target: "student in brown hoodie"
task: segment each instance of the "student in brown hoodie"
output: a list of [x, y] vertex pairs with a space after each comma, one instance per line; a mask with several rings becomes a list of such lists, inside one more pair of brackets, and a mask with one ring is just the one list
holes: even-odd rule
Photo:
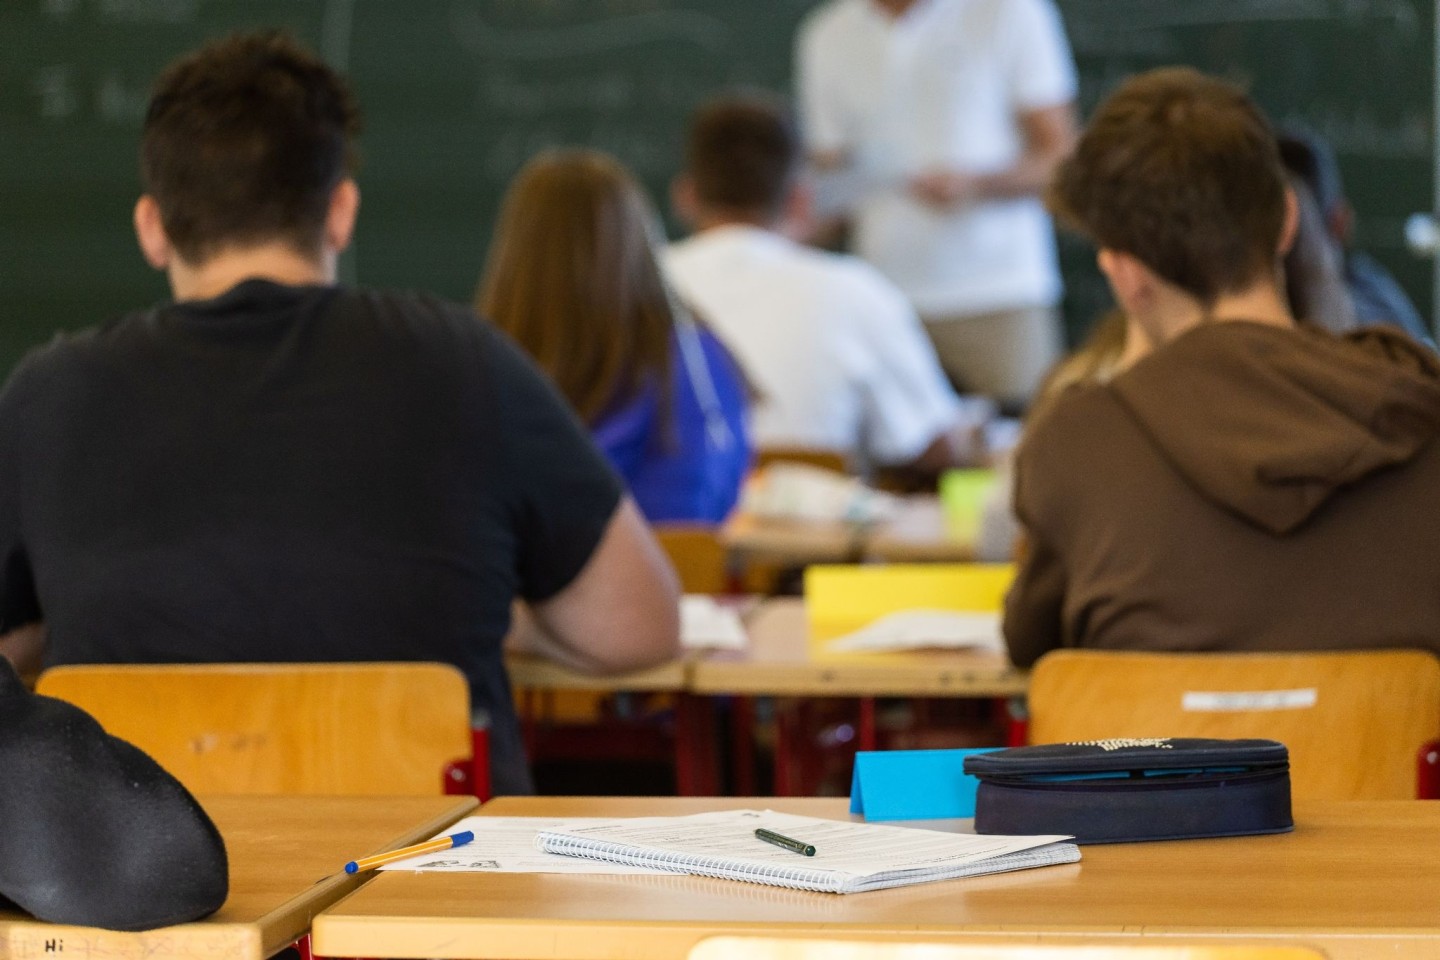
[[1297, 328], [1286, 304], [1279, 261], [1294, 235], [1296, 210], [1269, 126], [1257, 107], [1232, 86], [1187, 69], [1165, 69], [1132, 78], [1102, 105], [1051, 189], [1051, 209], [1099, 246], [1099, 262], [1123, 311], [1155, 349], [1106, 383], [1071, 387], [1034, 421], [1018, 454], [1015, 503], [1029, 549], [1006, 605], [1005, 631], [1013, 660], [1024, 667], [1055, 647], [1203, 651], [1424, 647], [1440, 651], [1440, 443], [1440, 363], [1405, 335], [1378, 327], [1344, 337]]

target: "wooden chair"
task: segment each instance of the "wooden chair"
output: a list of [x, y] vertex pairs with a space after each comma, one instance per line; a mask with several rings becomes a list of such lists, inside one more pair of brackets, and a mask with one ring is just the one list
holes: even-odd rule
[[734, 936], [704, 938], [691, 949], [687, 960], [1325, 960], [1325, 954], [1313, 948], [1297, 946], [1139, 944], [1109, 945], [1064, 944], [1044, 945], [1021, 942], [999, 943], [943, 943], [829, 940]]
[[715, 594], [730, 592], [732, 587], [727, 564], [727, 551], [720, 542], [715, 528], [706, 524], [656, 524], [654, 531], [658, 541], [668, 556], [680, 580], [684, 593]]
[[[76, 665], [52, 668], [41, 675], [36, 692], [74, 703], [92, 714], [109, 732], [142, 748], [195, 793], [376, 795], [437, 794], [448, 792], [489, 793], [483, 736], [472, 743], [468, 684], [458, 668], [440, 663], [327, 663], [315, 664]], [[473, 749], [481, 775], [473, 790], [454, 788], [469, 767]]]
[[1048, 653], [1035, 665], [1029, 689], [1031, 743], [1046, 743], [1130, 737], [1268, 738], [1285, 743], [1290, 751], [1293, 796], [1308, 799], [1404, 799], [1416, 797], [1416, 758], [1420, 745], [1440, 734], [1440, 660], [1428, 652], [1413, 650], [1295, 653], [1137, 653], [1118, 651], [1061, 650]]
[[[722, 594], [731, 590], [727, 569], [727, 554], [713, 527], [707, 525], [674, 523], [654, 525], [653, 531], [679, 577], [683, 593]], [[516, 686], [515, 695], [528, 729], [532, 757], [551, 760], [556, 756], [540, 739], [541, 726], [555, 727], [574, 725], [594, 726], [614, 721], [613, 696], [607, 693], [582, 690], [546, 691], [542, 694]], [[595, 749], [587, 744], [583, 749], [588, 752]], [[648, 756], [654, 751], [643, 751]]]
[[[517, 686], [515, 697], [525, 729], [527, 753], [538, 769], [543, 765], [603, 761], [632, 764], [632, 771], [672, 765], [677, 758], [672, 719], [677, 708], [698, 711], [708, 709], [708, 705], [667, 693], [617, 695], [589, 690], [535, 690]], [[729, 578], [727, 550], [719, 541], [715, 527], [701, 524], [655, 524], [653, 531], [679, 577], [683, 593], [724, 594], [735, 589]], [[685, 794], [698, 792], [685, 782], [678, 764], [675, 773], [677, 790]]]

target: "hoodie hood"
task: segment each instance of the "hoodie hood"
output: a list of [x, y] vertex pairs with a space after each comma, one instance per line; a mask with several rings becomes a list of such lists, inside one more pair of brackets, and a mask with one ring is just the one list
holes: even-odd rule
[[1335, 492], [1375, 472], [1412, 460], [1440, 431], [1440, 365], [1435, 355], [1400, 333], [1377, 327], [1339, 338], [1324, 333], [1245, 322], [1217, 322], [1198, 325], [1115, 378], [1109, 387], [1158, 452], [1205, 498], [1275, 534], [1289, 533], [1310, 518]]

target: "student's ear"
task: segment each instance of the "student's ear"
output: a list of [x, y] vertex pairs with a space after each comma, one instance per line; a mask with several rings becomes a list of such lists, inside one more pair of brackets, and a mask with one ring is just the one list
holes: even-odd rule
[[326, 218], [324, 236], [326, 246], [336, 253], [344, 251], [348, 246], [352, 238], [360, 204], [360, 192], [358, 186], [353, 179], [347, 177], [340, 182], [332, 192]]
[[672, 208], [677, 218], [693, 230], [699, 219], [699, 205], [693, 178], [688, 174], [681, 173], [675, 176], [670, 182], [670, 198]]
[[1288, 186], [1285, 190], [1285, 206], [1281, 232], [1277, 246], [1277, 255], [1282, 258], [1286, 256], [1294, 245], [1298, 233], [1300, 216], [1299, 199], [1294, 189]]
[[164, 228], [158, 203], [150, 194], [144, 194], [137, 200], [133, 213], [133, 223], [139, 247], [147, 263], [156, 270], [166, 270], [171, 264], [174, 252]]
[[1103, 247], [1097, 254], [1097, 265], [1106, 278], [1116, 299], [1127, 314], [1133, 314], [1144, 309], [1151, 297], [1152, 287], [1150, 271], [1132, 255]]

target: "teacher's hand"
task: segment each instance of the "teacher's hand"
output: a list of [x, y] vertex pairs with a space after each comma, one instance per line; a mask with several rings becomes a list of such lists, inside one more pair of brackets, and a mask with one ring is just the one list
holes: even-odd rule
[[943, 209], [948, 209], [971, 203], [980, 198], [978, 179], [960, 172], [944, 170], [923, 172], [909, 180], [909, 188], [920, 200], [928, 205]]

